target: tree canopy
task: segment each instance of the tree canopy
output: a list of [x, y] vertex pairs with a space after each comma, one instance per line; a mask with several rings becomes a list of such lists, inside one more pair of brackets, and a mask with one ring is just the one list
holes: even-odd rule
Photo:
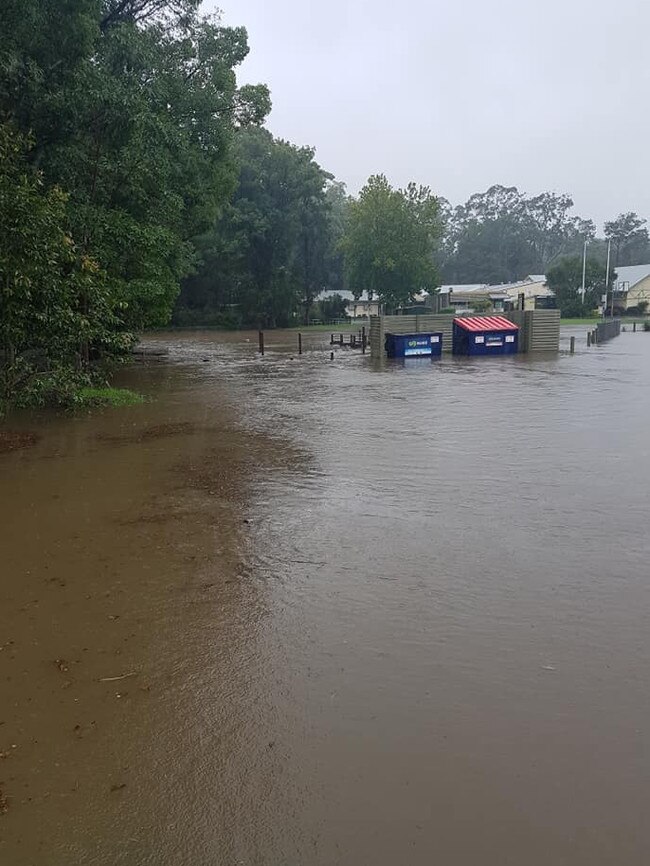
[[[61, 189], [60, 208], [76, 249], [101, 271], [111, 301], [113, 330], [124, 333], [168, 322], [182, 277], [190, 271], [194, 259], [193, 238], [211, 226], [231, 197], [237, 178], [231, 143], [238, 128], [260, 123], [271, 107], [265, 86], [237, 87], [235, 71], [248, 52], [245, 29], [223, 27], [218, 18], [199, 15], [197, 0], [4, 0], [0, 33], [0, 118], [6, 139], [12, 135], [29, 136], [32, 146], [23, 150], [24, 169], [32, 175], [27, 185], [31, 191]], [[82, 354], [82, 363], [92, 356], [88, 345]], [[0, 243], [10, 245], [12, 240], [5, 236]]]
[[325, 284], [331, 233], [331, 204], [327, 194], [330, 177], [315, 161], [313, 150], [276, 139], [264, 129], [242, 129], [237, 133], [235, 149], [239, 172], [233, 196], [213, 228], [196, 240], [201, 260], [196, 273], [183, 283], [178, 321], [187, 320], [182, 311], [192, 310], [215, 316], [215, 321], [233, 325], [267, 326], [286, 325], [294, 321], [301, 310], [306, 313]]
[[415, 292], [435, 289], [437, 274], [434, 258], [436, 244], [441, 232], [438, 201], [428, 188], [411, 183], [405, 190], [394, 189], [384, 175], [371, 176], [356, 200], [350, 201], [347, 218], [347, 227], [342, 242], [349, 285], [357, 298], [365, 289], [371, 297], [376, 297], [392, 308], [409, 301]]
[[465, 204], [452, 209], [447, 203], [443, 210], [446, 215], [446, 227], [442, 252], [444, 282], [472, 283], [477, 282], [494, 284], [513, 281], [531, 274], [541, 274], [561, 256], [574, 253], [581, 249], [583, 242], [596, 236], [594, 222], [569, 214], [574, 204], [570, 196], [544, 193], [531, 197], [519, 192], [518, 188], [495, 185], [483, 193], [473, 194]]
[[592, 315], [593, 311], [601, 304], [601, 298], [607, 294], [615, 275], [610, 272], [609, 286], [606, 286], [606, 268], [599, 262], [592, 260], [587, 261], [585, 276], [585, 295], [583, 300], [581, 292], [582, 286], [583, 259], [579, 256], [562, 258], [557, 264], [548, 269], [546, 276], [548, 286], [555, 294], [557, 305], [565, 316], [572, 317], [579, 317]]

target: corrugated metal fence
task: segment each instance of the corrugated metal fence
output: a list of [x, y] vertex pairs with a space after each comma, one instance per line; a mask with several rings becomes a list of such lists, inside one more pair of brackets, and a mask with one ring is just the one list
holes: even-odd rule
[[[403, 334], [441, 332], [443, 336], [443, 352], [451, 352], [452, 348], [454, 314], [423, 314], [402, 316], [370, 316], [370, 348], [372, 357], [383, 357], [385, 333]], [[555, 352], [559, 351], [560, 315], [559, 310], [532, 310], [528, 311], [514, 311], [502, 314], [520, 327], [519, 352]]]

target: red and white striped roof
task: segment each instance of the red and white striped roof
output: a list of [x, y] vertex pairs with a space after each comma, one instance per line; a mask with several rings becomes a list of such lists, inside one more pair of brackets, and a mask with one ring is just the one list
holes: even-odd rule
[[508, 319], [501, 316], [473, 316], [469, 317], [455, 317], [454, 322], [464, 329], [472, 332], [491, 331], [517, 331], [520, 327]]

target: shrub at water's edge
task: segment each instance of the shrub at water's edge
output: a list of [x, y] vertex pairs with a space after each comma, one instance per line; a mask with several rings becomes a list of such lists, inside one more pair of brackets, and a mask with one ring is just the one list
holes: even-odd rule
[[117, 407], [135, 405], [144, 402], [144, 397], [141, 395], [128, 389], [123, 389], [110, 387], [100, 388], [85, 387], [78, 390], [75, 395], [72, 404], [72, 408]]

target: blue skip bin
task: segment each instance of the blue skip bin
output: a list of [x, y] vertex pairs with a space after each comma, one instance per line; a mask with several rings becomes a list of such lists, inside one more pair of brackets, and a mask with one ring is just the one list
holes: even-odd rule
[[442, 352], [442, 333], [397, 334], [387, 333], [385, 341], [386, 352], [389, 358], [416, 357], [440, 357]]

